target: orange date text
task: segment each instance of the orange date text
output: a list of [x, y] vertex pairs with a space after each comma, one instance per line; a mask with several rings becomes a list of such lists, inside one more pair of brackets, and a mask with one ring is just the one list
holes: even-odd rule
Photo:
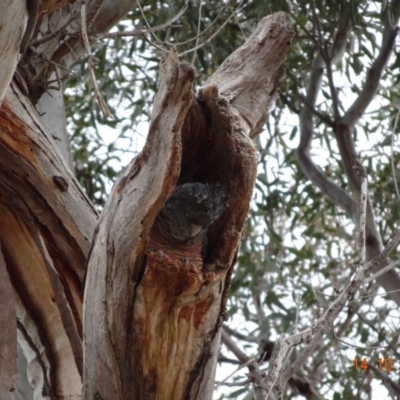
[[[388, 372], [392, 370], [393, 368], [393, 361], [392, 359], [388, 357], [389, 358], [380, 358], [375, 362], [378, 367], [380, 371], [384, 371]], [[367, 358], [360, 359], [356, 358], [353, 361], [354, 366], [356, 371], [361, 370], [367, 371], [369, 368], [369, 363], [367, 359]]]

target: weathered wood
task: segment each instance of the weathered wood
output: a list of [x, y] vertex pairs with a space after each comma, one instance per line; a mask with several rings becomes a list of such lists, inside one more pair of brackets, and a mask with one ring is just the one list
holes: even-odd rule
[[[207, 148], [206, 156], [202, 159], [196, 158], [199, 168], [191, 178], [222, 185], [229, 199], [228, 209], [209, 229], [208, 247], [211, 251], [204, 265], [199, 257], [188, 258], [184, 250], [170, 251], [161, 246], [148, 250], [144, 274], [138, 286], [133, 313], [133, 352], [135, 362], [141, 367], [134, 369], [137, 392], [155, 399], [211, 399], [220, 339], [220, 329], [223, 322], [226, 291], [229, 285], [229, 272], [233, 266], [249, 204], [256, 173], [256, 154], [252, 142], [244, 132], [241, 122], [225, 100], [219, 96], [216, 86], [211, 86], [200, 92], [195, 102], [201, 101], [202, 106], [207, 112], [210, 123], [202, 135], [204, 141], [199, 145]], [[190, 131], [182, 130], [182, 136], [190, 136]]]
[[[30, 376], [43, 377], [35, 379], [34, 389], [47, 391], [58, 398], [78, 399], [80, 394], [82, 363], [82, 294], [81, 283], [84, 273], [87, 256], [97, 218], [96, 212], [55, 147], [53, 138], [43, 128], [36, 110], [19, 91], [16, 85], [12, 85], [0, 109], [0, 240], [9, 275], [16, 294], [16, 307], [19, 320], [18, 330], [22, 339], [21, 344], [29, 359], [38, 360], [29, 364]], [[46, 384], [40, 388], [41, 379]], [[29, 351], [34, 355], [29, 358]]]
[[[46, 57], [59, 62], [77, 41], [66, 44], [56, 37], [34, 49], [28, 48], [20, 64], [20, 87], [12, 84], [0, 109], [0, 240], [10, 281], [14, 289], [19, 341], [28, 360], [28, 371], [37, 399], [44, 394], [53, 399], [80, 399], [82, 368], [85, 398], [122, 399], [211, 399], [227, 290], [248, 209], [256, 171], [256, 154], [250, 138], [256, 135], [276, 97], [282, 75], [281, 67], [291, 35], [281, 13], [263, 20], [247, 43], [227, 60], [201, 91], [194, 95], [191, 86], [194, 74], [191, 67], [178, 61], [173, 51], [163, 63], [159, 90], [156, 98], [148, 140], [142, 153], [132, 161], [115, 186], [103, 213], [90, 257], [85, 296], [85, 367], [82, 361], [82, 280], [98, 215], [57, 150], [53, 138], [47, 133], [37, 112], [20, 89], [27, 89], [36, 100], [47, 87], [52, 68]], [[208, 234], [208, 253], [204, 263], [200, 257], [186, 260], [182, 253], [147, 247], [155, 218], [176, 185], [190, 181], [221, 184], [229, 199], [228, 209], [210, 228]], [[40, 2], [39, 15], [66, 4], [66, 1]], [[9, 57], [11, 71], [15, 66], [16, 53], [22, 29], [18, 26], [13, 36], [13, 60]], [[55, 28], [66, 21], [69, 15], [54, 13], [46, 23]], [[10, 76], [5, 76], [0, 87], [2, 94], [7, 88]], [[45, 57], [37, 57], [35, 52], [41, 52]]]
[[136, 288], [143, 275], [143, 261], [149, 233], [156, 216], [175, 186], [179, 175], [181, 162], [181, 127], [191, 102], [191, 86], [194, 75], [193, 68], [177, 62], [175, 53], [171, 53], [167, 60], [162, 61], [159, 90], [154, 105], [152, 120], [146, 144], [141, 154], [132, 161], [114, 187], [109, 200], [104, 208], [88, 265], [85, 293], [84, 326], [85, 367], [84, 372], [84, 398], [95, 399], [97, 395], [105, 399], [119, 399], [141, 394], [135, 391], [135, 361], [132, 356], [133, 337], [132, 326], [132, 317]]
[[[283, 74], [282, 65], [292, 34], [281, 12], [261, 21], [255, 33], [243, 47], [233, 54], [204, 88], [195, 95], [191, 91], [192, 69], [178, 61], [173, 50], [161, 66], [159, 90], [154, 105], [150, 130], [144, 150], [127, 168], [115, 186], [102, 215], [89, 260], [85, 299], [84, 322], [84, 399], [205, 399], [212, 398], [214, 377], [227, 291], [249, 206], [257, 168], [256, 154], [250, 135], [255, 137], [276, 97]], [[197, 252], [191, 259], [191, 249], [165, 248], [154, 240], [147, 246], [155, 218], [176, 185], [194, 181], [221, 185], [229, 200], [228, 208], [208, 231], [208, 253], [204, 263]], [[279, 50], [280, 54], [270, 58], [267, 70], [265, 58]]]
[[12, 0], [2, 0], [0, 7], [0, 28], [1, 26], [0, 45], [1, 62], [0, 73], [0, 105], [1, 105], [15, 71], [19, 56], [19, 47], [24, 28], [24, 20], [26, 16], [25, 3]]
[[274, 106], [279, 93], [280, 84], [285, 75], [283, 65], [289, 46], [294, 35], [293, 31], [288, 23], [284, 12], [278, 12], [262, 19], [246, 43], [229, 56], [212, 76], [206, 84], [213, 83], [218, 86], [220, 94], [227, 97], [231, 105], [237, 109], [243, 119], [248, 122], [252, 139], [261, 132], [269, 112]]

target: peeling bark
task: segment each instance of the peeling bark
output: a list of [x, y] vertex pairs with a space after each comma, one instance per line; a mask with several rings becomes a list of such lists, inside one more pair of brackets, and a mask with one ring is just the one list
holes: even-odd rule
[[[12, 85], [0, 109], [0, 239], [10, 278], [18, 299], [17, 314], [19, 321], [20, 343], [29, 362], [28, 375], [34, 376], [33, 387], [40, 394], [43, 388], [58, 399], [80, 397], [82, 361], [82, 296], [81, 283], [85, 269], [86, 259], [97, 218], [97, 214], [56, 149], [54, 141], [42, 126], [37, 112], [26, 100], [16, 86]], [[38, 359], [45, 367], [37, 368], [31, 363], [33, 358]]]

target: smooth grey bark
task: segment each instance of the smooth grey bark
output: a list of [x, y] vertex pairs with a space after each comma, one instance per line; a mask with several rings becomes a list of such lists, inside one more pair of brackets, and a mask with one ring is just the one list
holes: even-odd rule
[[24, 2], [12, 0], [2, 0], [0, 4], [0, 25], [1, 29], [0, 42], [1, 65], [0, 72], [0, 105], [1, 105], [15, 71], [19, 58], [19, 47], [23, 31], [26, 18], [26, 10]]
[[37, 104], [37, 110], [42, 116], [43, 123], [52, 136], [58, 149], [71, 170], [73, 170], [73, 162], [70, 144], [69, 136], [67, 131], [64, 100], [62, 91], [51, 89], [42, 95]]
[[[60, 90], [51, 89], [42, 95], [38, 101], [37, 107], [42, 116], [43, 122], [56, 141], [56, 146], [60, 151], [70, 168], [73, 169], [73, 163], [68, 132], [67, 131], [62, 82], [59, 82], [60, 86]], [[103, 33], [107, 32], [130, 11], [136, 7], [137, 1], [125, 0], [119, 1], [117, 8], [114, 0], [95, 1], [89, 2], [89, 8], [96, 10], [100, 5], [100, 8], [94, 18], [90, 29], [93, 34]], [[65, 69], [58, 68], [58, 76], [63, 77], [67, 74], [67, 70], [80, 57], [84, 56], [85, 52], [84, 46], [79, 42], [75, 47], [73, 52], [68, 53], [62, 62]], [[80, 22], [79, 16], [80, 2], [67, 6], [63, 16], [58, 25], [60, 26], [71, 18], [71, 15], [76, 15], [76, 18], [72, 20], [69, 29], [78, 31], [80, 28]], [[47, 19], [43, 23], [43, 28], [47, 29]], [[54, 73], [49, 80], [54, 80], [57, 78]]]
[[18, 357], [17, 361], [18, 369], [18, 380], [17, 389], [13, 395], [12, 400], [32, 400], [34, 397], [34, 393], [32, 388], [28, 381], [27, 372], [28, 366], [26, 358], [23, 352], [22, 348], [18, 343], [17, 349]]

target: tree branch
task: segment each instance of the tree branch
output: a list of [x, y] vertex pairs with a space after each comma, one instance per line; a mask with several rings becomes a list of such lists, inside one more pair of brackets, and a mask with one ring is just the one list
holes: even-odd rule
[[[384, 25], [384, 31], [382, 35], [382, 39], [381, 48], [377, 57], [371, 66], [369, 70], [360, 94], [340, 120], [340, 124], [346, 125], [350, 131], [352, 130], [367, 108], [376, 94], [382, 73], [392, 53], [398, 31], [397, 23], [399, 19], [399, 15], [395, 15], [391, 12], [394, 9], [395, 5], [388, 6], [383, 3], [384, 11], [384, 20], [387, 21]], [[395, 3], [399, 3], [397, 0]]]
[[244, 335], [232, 329], [228, 326], [224, 324], [223, 328], [228, 334], [235, 337], [240, 340], [253, 343], [258, 343], [259, 341], [259, 339], [253, 336]]
[[328, 115], [325, 115], [321, 113], [317, 110], [308, 102], [307, 98], [300, 94], [298, 94], [299, 99], [302, 101], [305, 106], [309, 108], [309, 110], [323, 122], [327, 125], [331, 127], [333, 127], [334, 123], [333, 122], [329, 117]]
[[[344, 168], [357, 209], [360, 207], [360, 196], [361, 190], [360, 179], [354, 172], [353, 166], [357, 159], [357, 155], [352, 134], [355, 125], [371, 101], [376, 92], [382, 72], [387, 63], [393, 48], [394, 43], [397, 33], [397, 27], [394, 25], [398, 23], [399, 14], [393, 14], [393, 3], [390, 7], [383, 5], [384, 9], [384, 29], [381, 47], [377, 58], [373, 63], [368, 73], [361, 93], [343, 117], [335, 123], [334, 131]], [[366, 244], [367, 260], [371, 260], [377, 257], [381, 257], [381, 265], [375, 264], [374, 273], [387, 265], [388, 261], [382, 255], [383, 244], [382, 239], [376, 225], [372, 206], [369, 198], [367, 203], [366, 224]], [[390, 295], [391, 299], [400, 305], [400, 276], [394, 269], [390, 269], [386, 274], [377, 277], [378, 282]], [[395, 4], [400, 5], [399, 0]]]
[[[394, 25], [399, 20], [391, 17], [393, 4], [385, 9], [385, 29], [380, 54], [373, 64], [360, 95], [343, 117], [334, 122], [334, 130], [342, 160], [352, 193], [353, 200], [349, 194], [327, 178], [323, 173], [313, 162], [309, 155], [313, 133], [313, 114], [309, 107], [314, 108], [321, 83], [324, 63], [321, 54], [317, 56], [313, 63], [313, 67], [308, 86], [306, 98], [309, 106], [303, 108], [299, 116], [300, 122], [301, 139], [296, 154], [299, 163], [305, 175], [337, 205], [344, 209], [349, 218], [359, 227], [358, 213], [356, 211], [359, 206], [360, 194], [360, 180], [354, 175], [353, 166], [357, 157], [351, 131], [375, 93], [383, 69], [390, 55], [397, 32]], [[368, 200], [366, 218], [366, 243], [367, 259], [370, 260], [379, 255], [383, 247], [381, 239], [375, 223], [372, 207]], [[385, 275], [377, 276], [378, 282], [390, 295], [393, 300], [400, 305], [400, 294], [396, 291], [400, 286], [400, 277], [395, 270], [391, 269]], [[333, 46], [332, 55], [332, 61], [338, 62], [349, 32], [350, 22], [345, 20], [339, 27]]]
[[[320, 89], [323, 74], [324, 62], [321, 55], [317, 55], [313, 62], [309, 82], [304, 100], [305, 108], [303, 106], [299, 116], [300, 128], [300, 142], [296, 152], [296, 157], [304, 173], [311, 181], [315, 185], [337, 205], [343, 209], [349, 218], [355, 222], [357, 220], [355, 206], [353, 201], [347, 192], [326, 177], [320, 168], [315, 165], [310, 155], [310, 151], [312, 139], [314, 133], [313, 120], [313, 116], [317, 99]], [[346, 20], [340, 26], [336, 33], [332, 51], [332, 58], [335, 62], [339, 61], [343, 53], [350, 31], [350, 21]]]
[[391, 379], [390, 378], [387, 374], [387, 372], [383, 372], [372, 363], [370, 363], [369, 366], [375, 373], [377, 376], [382, 382], [389, 390], [390, 392], [390, 389], [396, 393], [396, 399], [400, 394], [400, 385], [396, 382]]
[[[372, 269], [381, 262], [381, 259], [386, 259], [392, 250], [397, 246], [400, 241], [400, 231], [394, 234], [393, 237], [378, 258], [366, 263], [361, 262], [357, 269], [358, 271], [355, 277], [349, 281], [346, 287], [336, 298], [312, 326], [299, 333], [289, 337], [281, 336], [276, 343], [270, 361], [270, 368], [266, 382], [267, 386], [271, 389], [278, 382], [283, 385], [277, 385], [277, 387], [279, 397], [287, 381], [297, 372], [304, 362], [315, 350], [321, 341], [322, 337], [331, 327], [334, 321], [346, 304], [353, 299], [355, 294], [359, 288], [367, 282]], [[304, 342], [310, 342], [297, 359], [282, 373], [287, 356], [291, 348]], [[363, 231], [365, 229], [365, 225], [359, 228]]]
[[[246, 364], [250, 372], [251, 377], [254, 383], [254, 390], [255, 400], [265, 400], [267, 397], [267, 393], [259, 366], [257, 362], [249, 358], [244, 352], [239, 349], [235, 343], [226, 332], [222, 330], [221, 340], [227, 347], [238, 359], [242, 364]], [[274, 400], [275, 398], [271, 393], [268, 398], [270, 400]]]
[[100, 92], [97, 82], [94, 70], [94, 58], [91, 52], [86, 26], [86, 21], [87, 17], [86, 12], [86, 8], [87, 0], [81, 0], [81, 19], [82, 37], [85, 48], [87, 53], [88, 61], [88, 66], [89, 74], [91, 78], [96, 98], [100, 108], [106, 118], [113, 119], [113, 116], [110, 111]]

